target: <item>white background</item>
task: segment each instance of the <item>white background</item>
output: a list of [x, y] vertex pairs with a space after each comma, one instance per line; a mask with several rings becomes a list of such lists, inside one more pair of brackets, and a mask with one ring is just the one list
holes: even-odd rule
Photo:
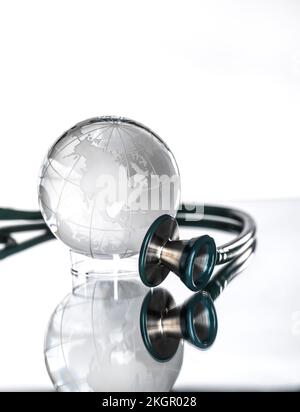
[[140, 121], [154, 130], [165, 140], [174, 153], [181, 171], [184, 200], [210, 201], [214, 200], [291, 197], [300, 196], [299, 176], [300, 38], [300, 3], [294, 0], [268, 1], [199, 1], [155, 1], [99, 1], [23, 1], [12, 0], [0, 4], [0, 88], [1, 144], [0, 158], [1, 204], [23, 208], [37, 207], [36, 180], [40, 164], [50, 144], [64, 131], [79, 121], [98, 115], [121, 115]]
[[[98, 115], [117, 115], [130, 117], [150, 127], [164, 139], [173, 151], [180, 168], [184, 200], [209, 201], [249, 200], [261, 198], [291, 198], [300, 196], [299, 173], [300, 2], [290, 0], [272, 1], [178, 1], [174, 0], [124, 1], [31, 1], [12, 0], [0, 3], [0, 103], [1, 123], [0, 178], [1, 188], [0, 205], [18, 208], [37, 208], [36, 184], [39, 167], [48, 148], [61, 133], [79, 121]], [[59, 242], [52, 242], [1, 262], [1, 286], [0, 291], [1, 313], [0, 388], [52, 388], [43, 362], [43, 339], [46, 325], [51, 313], [64, 295], [71, 291], [68, 252]]]

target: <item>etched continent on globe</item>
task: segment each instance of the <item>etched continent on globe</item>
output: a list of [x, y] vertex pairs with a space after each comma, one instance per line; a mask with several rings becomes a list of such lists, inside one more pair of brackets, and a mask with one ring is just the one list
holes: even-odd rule
[[114, 255], [125, 257], [138, 253], [145, 234], [151, 223], [160, 215], [166, 213], [175, 215], [179, 204], [180, 196], [180, 185], [178, 168], [171, 152], [164, 142], [148, 128], [134, 121], [125, 118], [111, 117], [100, 117], [87, 120], [76, 125], [63, 134], [51, 148], [42, 166], [39, 187], [39, 201], [43, 217], [54, 235], [75, 251], [96, 258], [110, 258]]

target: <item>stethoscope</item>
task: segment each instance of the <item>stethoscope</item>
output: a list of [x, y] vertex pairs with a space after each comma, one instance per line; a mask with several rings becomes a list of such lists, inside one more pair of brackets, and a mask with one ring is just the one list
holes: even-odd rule
[[[156, 219], [148, 230], [142, 244], [139, 256], [139, 270], [142, 281], [149, 287], [154, 287], [160, 284], [166, 277], [170, 271], [178, 275], [185, 285], [193, 291], [202, 290], [211, 278], [215, 266], [227, 263], [239, 256], [251, 246], [255, 240], [256, 226], [252, 216], [240, 210], [225, 207], [213, 206], [204, 206], [203, 215], [197, 216], [198, 206], [193, 209], [191, 205], [185, 206], [183, 204], [175, 219], [169, 215], [163, 215]], [[193, 238], [189, 240], [179, 240], [179, 226], [208, 228], [237, 233], [237, 235], [232, 241], [217, 247], [213, 238], [208, 235]], [[194, 219], [189, 219], [191, 214]]]
[[[256, 224], [250, 215], [240, 210], [225, 207], [213, 206], [204, 206], [203, 216], [197, 216], [197, 206], [193, 211], [189, 204], [187, 208], [183, 206], [175, 219], [168, 215], [164, 215], [155, 220], [147, 232], [141, 247], [139, 258], [139, 270], [142, 281], [149, 287], [155, 287], [163, 281], [170, 271], [176, 274], [189, 289], [199, 292], [193, 294], [182, 306], [177, 306], [170, 292], [160, 288], [151, 290], [145, 298], [140, 312], [140, 327], [144, 343], [149, 353], [158, 361], [169, 361], [175, 354], [182, 338], [200, 349], [208, 349], [214, 342], [217, 334], [218, 326], [216, 310], [213, 303], [223, 290], [237, 274], [244, 270], [256, 246], [255, 234], [256, 230]], [[221, 230], [227, 232], [234, 232], [237, 236], [227, 243], [217, 247], [213, 238], [208, 235], [193, 238], [189, 240], [179, 240], [178, 226], [187, 227], [197, 227]], [[218, 273], [213, 276], [215, 265], [223, 265]], [[193, 219], [188, 218], [192, 213]]]
[[[143, 342], [150, 355], [156, 360], [161, 362], [170, 360], [175, 354], [182, 338], [200, 349], [208, 349], [213, 343], [217, 334], [218, 324], [214, 301], [232, 279], [244, 269], [255, 249], [256, 243], [256, 223], [250, 215], [238, 209], [216, 206], [192, 207], [192, 205], [182, 205], [175, 219], [169, 215], [163, 215], [157, 218], [148, 229], [141, 246], [138, 263], [140, 277], [144, 284], [152, 288], [144, 299], [140, 313], [140, 326]], [[30, 222], [0, 228], [1, 259], [54, 238], [45, 223], [39, 211], [28, 211], [0, 208], [0, 220], [18, 220]], [[176, 274], [189, 289], [196, 292], [182, 306], [177, 306], [170, 292], [165, 289], [155, 287], [161, 284], [170, 271]], [[187, 240], [179, 240], [179, 227], [186, 227], [215, 229], [236, 234], [232, 240], [220, 246], [216, 246], [214, 239], [207, 234]], [[14, 233], [42, 231], [42, 233], [20, 243], [15, 239]], [[214, 267], [222, 264], [218, 273], [214, 274]]]

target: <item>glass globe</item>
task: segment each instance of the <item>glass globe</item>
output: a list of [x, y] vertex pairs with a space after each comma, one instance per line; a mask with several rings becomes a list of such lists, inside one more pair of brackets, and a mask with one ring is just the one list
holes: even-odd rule
[[115, 255], [127, 257], [138, 253], [145, 234], [151, 223], [159, 216], [165, 213], [175, 216], [180, 200], [180, 185], [178, 168], [170, 150], [156, 134], [146, 127], [134, 121], [125, 118], [111, 117], [99, 117], [84, 121], [76, 125], [63, 134], [50, 149], [42, 166], [39, 185], [39, 201], [42, 214], [47, 224], [54, 235], [74, 251], [96, 258], [110, 258]]
[[128, 276], [118, 280], [113, 278], [95, 277], [91, 276], [86, 278], [85, 282], [74, 287], [73, 293], [67, 296], [57, 308], [51, 318], [45, 340], [45, 357], [47, 370], [57, 391], [102, 392], [120, 391], [124, 392], [137, 391], [167, 391], [171, 390], [176, 380], [181, 368], [183, 357], [183, 343], [180, 344], [174, 357], [168, 362], [158, 362], [150, 355], [143, 342], [140, 329], [140, 312], [143, 300], [149, 290], [137, 279]]

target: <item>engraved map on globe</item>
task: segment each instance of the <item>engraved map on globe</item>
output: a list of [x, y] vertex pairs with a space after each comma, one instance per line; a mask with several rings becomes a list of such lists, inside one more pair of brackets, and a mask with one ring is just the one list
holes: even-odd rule
[[144, 236], [151, 223], [160, 215], [166, 213], [174, 215], [179, 205], [180, 187], [178, 168], [171, 152], [162, 140], [150, 130], [136, 122], [124, 118], [102, 117], [81, 122], [64, 133], [50, 149], [42, 166], [39, 187], [39, 200], [42, 213], [46, 222], [53, 233], [74, 251], [93, 257], [108, 258], [117, 255], [124, 257], [138, 253]]

